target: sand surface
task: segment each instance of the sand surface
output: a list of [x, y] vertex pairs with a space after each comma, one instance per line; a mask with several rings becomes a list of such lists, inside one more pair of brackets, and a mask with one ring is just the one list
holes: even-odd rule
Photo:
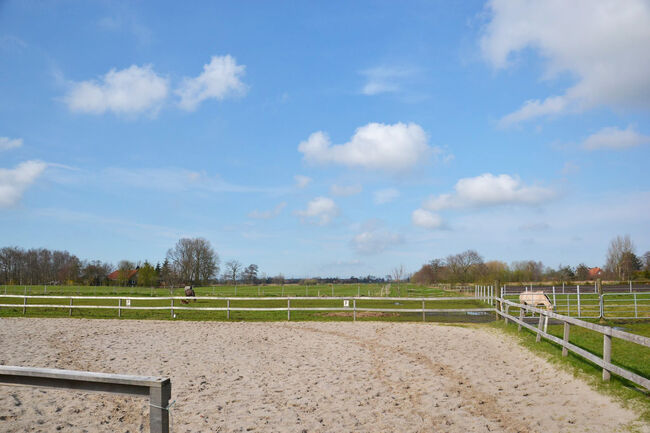
[[[170, 377], [172, 382], [172, 431], [177, 432], [496, 432], [603, 432], [626, 431], [625, 424], [633, 423], [643, 433], [650, 428], [635, 421], [637, 415], [517, 345], [511, 338], [487, 329], [429, 324], [383, 323], [243, 323], [0, 318], [0, 364]], [[53, 431], [123, 432], [148, 431], [148, 399], [135, 397], [31, 388], [0, 386], [0, 432]]]

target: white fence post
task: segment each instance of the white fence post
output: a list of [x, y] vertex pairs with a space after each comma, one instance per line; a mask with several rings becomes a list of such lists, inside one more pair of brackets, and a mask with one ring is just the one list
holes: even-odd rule
[[581, 308], [580, 291], [580, 287], [581, 286], [577, 285], [577, 309], [578, 307], [577, 316], [578, 318], [581, 317]]
[[633, 294], [634, 304], [634, 308], [635, 318], [638, 318], [637, 298], [637, 297], [636, 293]]
[[287, 320], [290, 321], [290, 299], [287, 299]]
[[122, 298], [118, 299], [118, 317], [121, 317], [121, 299]]
[[556, 303], [556, 299], [555, 286], [552, 286], [553, 303], [553, 304], [555, 308]]

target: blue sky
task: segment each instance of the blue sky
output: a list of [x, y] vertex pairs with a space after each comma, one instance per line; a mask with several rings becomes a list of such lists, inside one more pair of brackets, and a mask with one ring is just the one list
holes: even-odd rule
[[0, 4], [0, 246], [64, 248], [84, 259], [160, 261], [180, 237], [206, 237], [223, 260], [257, 263], [268, 276], [384, 275], [400, 263], [413, 272], [427, 261], [473, 247], [488, 260], [541, 260], [547, 265], [604, 265], [607, 243], [618, 234], [630, 234], [639, 254], [650, 249], [650, 50], [650, 2], [641, 0], [605, 1], [427, 2], [195, 2], [189, 6], [176, 2], [52, 2], [10, 1]]

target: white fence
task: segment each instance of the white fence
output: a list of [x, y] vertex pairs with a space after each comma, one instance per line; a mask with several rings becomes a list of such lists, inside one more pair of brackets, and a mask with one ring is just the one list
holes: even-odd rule
[[[536, 288], [535, 291], [543, 291], [554, 306], [554, 312], [568, 316], [582, 318], [631, 319], [650, 319], [650, 292], [623, 292], [605, 293], [601, 296], [594, 292], [591, 286], [587, 287], [588, 291], [584, 291], [584, 286], [575, 286], [575, 292], [566, 291], [563, 293], [553, 285], [552, 287]], [[520, 293], [525, 293], [526, 289], [515, 292], [509, 291], [507, 286], [500, 287], [499, 294], [495, 294], [494, 286], [475, 286], [475, 297], [494, 305], [493, 301], [488, 300], [490, 296], [496, 296], [516, 302]]]
[[[208, 296], [196, 297], [137, 297], [93, 296], [55, 296], [33, 295], [0, 295], [0, 299], [19, 299], [23, 303], [0, 303], [0, 308], [22, 308], [24, 315], [28, 308], [52, 308], [68, 310], [71, 316], [74, 309], [100, 309], [117, 310], [117, 315], [121, 318], [122, 311], [137, 310], [169, 310], [171, 317], [175, 317], [175, 311], [204, 311], [225, 312], [229, 319], [231, 312], [262, 312], [287, 311], [287, 320], [291, 320], [291, 312], [351, 312], [355, 321], [359, 312], [408, 313], [422, 313], [422, 321], [426, 320], [426, 314], [441, 313], [480, 313], [493, 312], [494, 308], [426, 308], [426, 302], [441, 301], [471, 301], [472, 297], [326, 297], [212, 297]], [[306, 301], [335, 301], [340, 302], [340, 307], [328, 306], [319, 307], [315, 306], [297, 307], [295, 303]], [[265, 306], [261, 307], [232, 306], [233, 301], [239, 304], [247, 302], [286, 302], [286, 306], [278, 307]], [[192, 302], [196, 300], [225, 302], [225, 306], [187, 306], [179, 305], [178, 301]], [[391, 301], [394, 306], [390, 308], [377, 308], [357, 305], [357, 301]], [[152, 302], [156, 303], [169, 302], [169, 305], [130, 305], [134, 302]], [[421, 303], [421, 308], [404, 308], [401, 303]], [[32, 303], [37, 299], [58, 300], [62, 303]], [[90, 301], [96, 304], [85, 304], [74, 303], [81, 301]], [[107, 303], [111, 301], [113, 305], [96, 305]]]

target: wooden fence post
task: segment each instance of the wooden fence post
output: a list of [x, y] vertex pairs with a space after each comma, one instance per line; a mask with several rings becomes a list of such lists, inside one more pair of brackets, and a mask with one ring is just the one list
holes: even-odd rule
[[169, 409], [168, 407], [171, 396], [171, 383], [168, 379], [166, 382], [163, 382], [161, 387], [150, 387], [150, 433], [169, 433]]
[[543, 327], [544, 321], [544, 315], [540, 313], [539, 315], [538, 328], [536, 339], [536, 342], [540, 342], [541, 340], [541, 332]]
[[227, 299], [227, 319], [230, 319], [230, 299]]
[[26, 313], [26, 298], [27, 300], [26, 296], [24, 296], [23, 311], [23, 315], [27, 314]]
[[[569, 342], [570, 325], [568, 322], [564, 322], [563, 337], [564, 344]], [[562, 356], [565, 357], [568, 355], [568, 348], [564, 346], [563, 345], [562, 352]]]
[[599, 297], [599, 321], [602, 325], [606, 322], [604, 316], [604, 299], [603, 295], [602, 282], [600, 278], [596, 279], [596, 284]]
[[508, 321], [509, 309], [510, 306], [508, 305], [506, 305], [505, 309], [505, 313], [506, 315], [504, 317], [505, 325], [508, 325]]
[[118, 299], [118, 317], [121, 317], [121, 299], [122, 298]]
[[[73, 299], [71, 296], [70, 301], [70, 307], [72, 307], [73, 303]], [[72, 312], [72, 308], [70, 308], [69, 311], [69, 316], [71, 316]]]
[[425, 316], [425, 302], [423, 298], [422, 303], [422, 319], [424, 323], [426, 321]]
[[577, 317], [580, 318], [581, 316], [581, 308], [580, 291], [580, 287], [581, 286], [577, 285], [577, 306], [578, 308], [577, 313]]
[[287, 320], [290, 321], [290, 299], [287, 299]]
[[353, 321], [356, 321], [356, 299], [353, 299]]
[[556, 304], [556, 295], [555, 286], [552, 286], [552, 290], [553, 302], [554, 308]]
[[635, 318], [638, 318], [637, 298], [636, 291], [633, 295], [634, 303], [634, 310]]
[[171, 299], [171, 317], [174, 318], [174, 299]]
[[[520, 322], [524, 320], [524, 310], [521, 306], [520, 308], [520, 312], [519, 317]], [[519, 323], [518, 326], [518, 332], [520, 332], [522, 327], [521, 323]]]
[[[603, 360], [606, 364], [611, 362], [611, 336], [603, 334]], [[602, 377], [604, 381], [609, 381], [611, 375], [609, 370], [605, 367], [603, 367]]]

